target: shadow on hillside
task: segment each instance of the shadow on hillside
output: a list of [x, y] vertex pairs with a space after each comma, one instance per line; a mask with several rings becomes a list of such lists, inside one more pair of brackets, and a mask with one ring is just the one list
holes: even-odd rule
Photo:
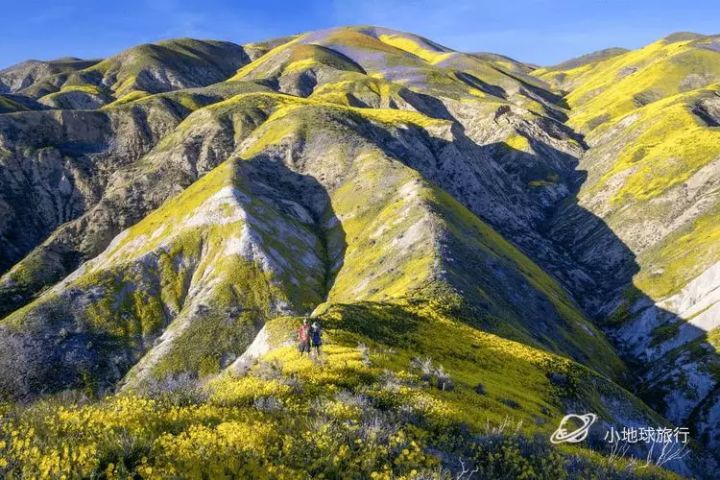
[[[249, 188], [252, 206], [246, 209], [246, 222], [256, 229], [269, 228], [277, 236], [270, 245], [263, 245], [263, 255], [251, 257], [258, 262], [270, 262], [287, 269], [289, 290], [288, 305], [274, 293], [273, 286], [237, 295], [229, 294], [226, 303], [215, 305], [182, 305], [174, 317], [167, 308], [169, 316], [159, 329], [150, 334], [130, 333], [122, 329], [111, 331], [98, 327], [77, 307], [79, 298], [89, 302], [106, 302], [102, 289], [93, 294], [95, 286], [75, 285], [64, 294], [30, 310], [12, 330], [0, 327], [0, 340], [7, 348], [0, 348], [0, 365], [14, 365], [13, 369], [0, 370], [0, 398], [13, 395], [23, 400], [75, 388], [99, 396], [113, 391], [131, 368], [156, 345], [155, 340], [182, 312], [190, 320], [186, 336], [179, 332], [173, 342], [192, 343], [192, 355], [187, 354], [176, 362], [177, 370], [168, 373], [199, 377], [203, 364], [209, 362], [222, 369], [244, 352], [262, 326], [268, 314], [277, 314], [289, 309], [290, 313], [307, 314], [324, 299], [337, 271], [341, 267], [346, 246], [344, 229], [334, 213], [326, 190], [313, 176], [293, 171], [279, 159], [260, 154], [252, 159], [236, 161], [234, 183], [243, 187], [236, 195], [244, 197]], [[320, 246], [309, 241], [286, 250], [282, 230], [295, 222], [307, 230], [307, 238], [318, 237]], [[291, 270], [291, 261], [301, 262], [312, 272], [315, 268], [307, 249], [314, 248], [322, 262], [320, 274], [307, 278]], [[139, 323], [149, 310], [118, 311], [106, 322], [121, 325], [134, 321]], [[121, 278], [140, 264], [153, 266], [153, 256], [148, 255], [116, 266], [114, 273]], [[150, 268], [146, 271], [155, 275], [147, 284], [164, 284], [170, 280], [162, 268]], [[203, 246], [199, 252], [200, 257], [206, 255], [207, 249]], [[293, 251], [302, 251], [301, 257], [293, 257]], [[268, 308], [256, 308], [268, 301]], [[266, 218], [251, 218], [266, 213]], [[232, 235], [245, 238], [239, 231]], [[274, 222], [278, 213], [284, 217]], [[193, 336], [195, 330], [205, 333]], [[122, 299], [109, 297], [116, 303]], [[250, 231], [249, 237], [258, 234]]]
[[392, 303], [362, 301], [357, 303], [347, 304], [333, 304], [325, 315], [325, 328], [330, 328], [339, 332], [347, 332], [361, 335], [391, 347], [400, 347], [413, 344], [411, 338], [423, 321], [421, 317], [402, 306]]
[[[630, 377], [614, 379], [636, 394], [658, 412], [666, 416], [674, 408], [665, 401], [671, 397], [672, 388], [644, 377], [657, 365], [622, 353], [625, 341], [617, 335], [619, 328], [632, 322], [640, 329], [650, 321], [658, 325], [646, 332], [650, 345], [663, 339], [653, 339], [663, 327], [684, 323], [684, 337], [702, 342], [707, 339], [707, 332], [690, 324], [672, 312], [663, 309], [634, 285], [633, 276], [640, 270], [635, 255], [603, 220], [579, 204], [577, 195], [587, 176], [586, 172], [577, 169], [578, 159], [547, 144], [538, 142], [525, 134], [533, 153], [513, 149], [504, 144], [478, 145], [466, 135], [459, 123], [455, 122], [453, 142], [429, 136], [419, 128], [398, 129], [400, 140], [381, 128], [370, 127], [365, 135], [393, 158], [420, 172], [426, 179], [459, 200], [464, 206], [517, 246], [529, 257], [560, 281], [587, 315], [605, 332], [630, 368]], [[697, 429], [697, 415], [705, 400], [717, 402], [717, 386], [706, 393], [689, 381], [677, 389], [693, 407], [672, 419], [677, 426], [688, 427], [696, 438], [705, 438]], [[534, 334], [543, 327], [540, 322], [524, 326], [544, 348], [570, 356], [578, 362], [587, 364], [587, 357], [571, 348], [560, 352], [550, 337]], [[478, 326], [511, 339], [527, 342], [527, 338], [502, 328], [496, 323], [482, 321]], [[466, 292], [465, 297], [475, 312], [488, 312], [488, 306], [481, 296], [470, 294], [467, 285], [461, 285]], [[423, 113], [436, 118], [446, 118], [451, 115], [446, 108], [415, 103]], [[701, 362], [720, 366], [719, 354], [710, 346]], [[575, 133], [560, 124], [554, 133], [560, 139], [573, 137]], [[472, 279], [472, 262], [466, 257], [455, 260]], [[459, 155], [475, 160], [468, 168], [460, 168]], [[663, 371], [678, 368], [670, 362]], [[418, 138], [422, 139], [423, 147], [407, 145], [417, 145]], [[513, 217], [523, 219], [520, 223], [513, 221]], [[691, 348], [686, 343], [678, 348]], [[481, 262], [477, 252], [471, 252]]]
[[[0, 116], [0, 133], [10, 154], [6, 160], [0, 150], [0, 215], [5, 215], [0, 227], [0, 319], [30, 303], [48, 288], [65, 278], [86, 261], [100, 254], [117, 234], [138, 222], [181, 188], [187, 187], [214, 166], [213, 161], [224, 156], [224, 139], [214, 138], [206, 166], [196, 163], [202, 152], [200, 143], [185, 144], [183, 155], [164, 157], [150, 168], [141, 160], [158, 144], [161, 135], [158, 130], [160, 124], [177, 125], [189, 112], [168, 99], [162, 98], [151, 104], [128, 107], [123, 125], [113, 123], [110, 113], [98, 110], [72, 110], [32, 111]], [[3, 276], [16, 264], [23, 265], [17, 281]], [[3, 168], [15, 165], [17, 169]]]
[[502, 99], [507, 99], [507, 93], [502, 87], [485, 82], [477, 77], [466, 72], [456, 71], [455, 76], [464, 83], [470, 87]]
[[320, 240], [325, 271], [324, 288], [320, 295], [324, 301], [334, 282], [335, 277], [342, 266], [346, 247], [345, 232], [340, 221], [335, 214], [326, 188], [312, 175], [301, 173], [289, 167], [280, 159], [265, 154], [261, 154], [238, 163], [239, 175], [247, 179], [249, 187], [254, 195], [271, 201], [277, 210], [296, 219], [312, 232]]

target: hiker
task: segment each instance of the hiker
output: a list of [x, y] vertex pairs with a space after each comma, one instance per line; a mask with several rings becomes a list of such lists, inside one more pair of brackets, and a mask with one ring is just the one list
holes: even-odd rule
[[316, 352], [316, 357], [320, 357], [320, 346], [322, 345], [321, 330], [320, 326], [317, 321], [314, 321], [310, 329], [310, 334], [312, 345]]
[[310, 354], [310, 345], [311, 340], [310, 335], [310, 326], [307, 318], [303, 318], [303, 323], [298, 330], [298, 347], [301, 354], [304, 353]]

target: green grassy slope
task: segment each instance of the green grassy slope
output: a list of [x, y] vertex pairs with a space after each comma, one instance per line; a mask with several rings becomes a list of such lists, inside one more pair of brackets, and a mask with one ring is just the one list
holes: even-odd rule
[[[504, 57], [456, 52], [415, 35], [365, 26], [324, 30], [242, 47], [224, 43], [181, 40], [137, 47], [85, 69], [35, 85], [29, 91], [61, 115], [91, 104], [94, 115], [111, 125], [107, 134], [138, 150], [106, 172], [81, 210], [2, 277], [2, 285], [31, 292], [0, 324], [0, 333], [20, 355], [43, 350], [54, 369], [28, 368], [28, 392], [41, 398], [28, 405], [0, 404], [0, 477], [212, 478], [455, 478], [463, 460], [485, 478], [674, 478], [670, 472], [617, 459], [596, 437], [579, 447], [551, 446], [546, 439], [565, 413], [592, 411], [601, 417], [598, 427], [670, 424], [624, 387], [631, 373], [603, 333], [579, 305], [574, 285], [596, 281], [549, 227], [554, 212], [573, 202], [583, 139], [559, 121], [584, 131], [591, 147], [579, 166], [605, 147], [612, 151], [589, 175], [579, 199], [585, 203], [606, 194], [628, 162], [642, 162], [614, 132], [641, 137], [653, 166], [665, 160], [653, 144], [679, 125], [688, 134], [675, 140], [688, 162], [667, 161], [667, 181], [646, 182], [641, 171], [603, 206], [650, 202], [658, 192], [676, 187], [674, 175], [708, 163], [689, 149], [713, 130], [685, 108], [712, 97], [711, 86], [682, 91], [682, 79], [667, 87], [659, 101], [638, 106], [608, 80], [605, 64], [624, 69], [624, 53], [560, 67], [595, 90], [562, 98], [547, 87], [553, 72], [536, 71]], [[326, 343], [319, 361], [299, 356], [293, 335], [303, 316], [310, 314], [323, 325]], [[644, 54], [696, 59], [692, 39], [648, 48]], [[711, 461], [697, 444], [675, 469], [688, 474], [699, 472]], [[87, 161], [116, 155], [109, 140], [75, 155]], [[605, 91], [615, 117], [589, 126]], [[8, 141], [7, 163], [23, 157], [23, 144]], [[612, 129], [629, 115], [644, 116], [637, 128]], [[26, 122], [47, 112], [10, 113], [12, 122]], [[46, 267], [58, 258], [69, 259], [47, 278]], [[625, 147], [630, 158], [614, 155]], [[146, 134], [147, 124], [161, 133]], [[645, 456], [642, 445], [631, 453]]]
[[[633, 251], [632, 281], [614, 286], [619, 297], [606, 301], [605, 316], [617, 326], [618, 346], [645, 365], [643, 375], [648, 383], [648, 398], [657, 398], [656, 407], [677, 422], [695, 423], [701, 431], [714, 432], [713, 422], [703, 417], [718, 409], [716, 396], [712, 393], [719, 385], [717, 350], [713, 341], [717, 327], [717, 300], [712, 293], [718, 285], [712, 274], [719, 261], [717, 215], [720, 199], [717, 188], [718, 164], [720, 160], [720, 132], [716, 118], [720, 101], [720, 54], [717, 48], [718, 36], [672, 35], [643, 48], [587, 63], [535, 71], [539, 77], [569, 91], [565, 98], [572, 109], [568, 123], [583, 132], [590, 148], [578, 166], [588, 171], [588, 177], [579, 194], [580, 204], [605, 220], [615, 233]], [[599, 254], [597, 237], [588, 236], [577, 244], [577, 255], [604, 269], [618, 268], [617, 257]], [[676, 364], [682, 364], [685, 373], [672, 372]]]
[[242, 47], [228, 42], [204, 41], [189, 39], [177, 39], [134, 47], [117, 55], [75, 70], [63, 71], [39, 80], [22, 89], [18, 93], [34, 98], [52, 107], [65, 108], [94, 108], [127, 96], [135, 96], [185, 88], [204, 86], [225, 80], [239, 67], [249, 60]]

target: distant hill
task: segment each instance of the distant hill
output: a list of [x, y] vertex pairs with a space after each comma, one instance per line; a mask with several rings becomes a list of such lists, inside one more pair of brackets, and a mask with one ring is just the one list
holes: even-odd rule
[[[0, 477], [309, 478], [459, 478], [465, 466], [484, 478], [711, 478], [717, 466], [720, 401], [719, 319], [720, 37], [675, 34], [637, 50], [607, 49], [543, 69], [492, 53], [461, 53], [414, 34], [373, 26], [331, 28], [252, 44], [181, 39], [137, 46], [103, 60], [28, 61], [0, 72], [0, 403]], [[602, 439], [605, 430], [642, 426], [689, 428], [694, 441], [668, 464], [649, 444], [628, 445], [623, 459]], [[577, 445], [553, 445], [548, 440], [567, 412], [597, 414], [589, 439]], [[314, 360], [298, 352], [295, 332], [308, 316], [323, 327], [322, 355]]]

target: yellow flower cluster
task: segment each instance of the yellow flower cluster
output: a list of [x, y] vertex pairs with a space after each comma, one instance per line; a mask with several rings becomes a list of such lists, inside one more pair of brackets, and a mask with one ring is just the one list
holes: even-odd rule
[[137, 469], [146, 478], [171, 478], [181, 476], [187, 478], [261, 478], [267, 461], [278, 457], [280, 452], [277, 443], [269, 441], [273, 433], [272, 425], [267, 423], [231, 422], [224, 422], [213, 428], [205, 425], [194, 425], [178, 435], [163, 434], [155, 442], [153, 447], [154, 459], [154, 467], [145, 462]]
[[[436, 458], [425, 454], [416, 434], [410, 435], [400, 428], [387, 440], [380, 439], [376, 433], [363, 430], [361, 419], [363, 409], [340, 398], [332, 399], [336, 389], [323, 389], [294, 401], [306, 404], [303, 416], [287, 409], [268, 413], [254, 410], [252, 398], [273, 396], [286, 400], [295, 395], [282, 379], [264, 379], [251, 375], [241, 378], [221, 377], [210, 384], [211, 394], [209, 401], [201, 404], [174, 405], [151, 399], [125, 395], [86, 405], [62, 406], [49, 402], [41, 402], [19, 413], [3, 414], [0, 430], [0, 478], [36, 478], [41, 479], [103, 477], [110, 479], [138, 476], [145, 479], [184, 478], [254, 478], [303, 479], [310, 475], [319, 478], [335, 478], [350, 475], [354, 478], [367, 478], [375, 471], [377, 478], [411, 478], [411, 473], [436, 463]], [[328, 365], [328, 370], [345, 367], [345, 360]]]
[[71, 447], [67, 445], [50, 450], [46, 449], [33, 427], [25, 425], [4, 424], [3, 428], [10, 437], [9, 441], [0, 440], [0, 474], [13, 463], [19, 465], [17, 472], [22, 478], [64, 478], [89, 477], [98, 467], [98, 453], [95, 445], [80, 440]]
[[[124, 457], [132, 455], [136, 449], [145, 444], [150, 443], [164, 432], [184, 428], [188, 425], [211, 423], [247, 416], [252, 412], [244, 412], [210, 404], [203, 404], [186, 406], [162, 405], [153, 400], [132, 396], [117, 396], [108, 401], [83, 406], [69, 407], [41, 403], [30, 408], [17, 418], [9, 415], [3, 415], [0, 427], [0, 477], [47, 478], [69, 478], [88, 477], [102, 470], [110, 478], [133, 467], [124, 463]], [[118, 458], [107, 465], [101, 465], [100, 458]]]
[[279, 361], [283, 366], [283, 373], [287, 375], [295, 375], [307, 383], [331, 388], [337, 386], [355, 383], [359, 377], [368, 373], [369, 368], [362, 364], [360, 353], [357, 348], [334, 344], [325, 346], [323, 351], [324, 355], [324, 361], [321, 367], [307, 356], [299, 356], [295, 348], [290, 347], [280, 348], [265, 356], [268, 361]]
[[279, 397], [283, 397], [289, 395], [291, 390], [289, 386], [274, 379], [266, 380], [253, 376], [248, 376], [237, 379], [227, 375], [220, 377], [215, 381], [210, 384], [213, 392], [211, 398], [211, 402], [221, 405], [250, 405], [255, 398], [272, 396]]

